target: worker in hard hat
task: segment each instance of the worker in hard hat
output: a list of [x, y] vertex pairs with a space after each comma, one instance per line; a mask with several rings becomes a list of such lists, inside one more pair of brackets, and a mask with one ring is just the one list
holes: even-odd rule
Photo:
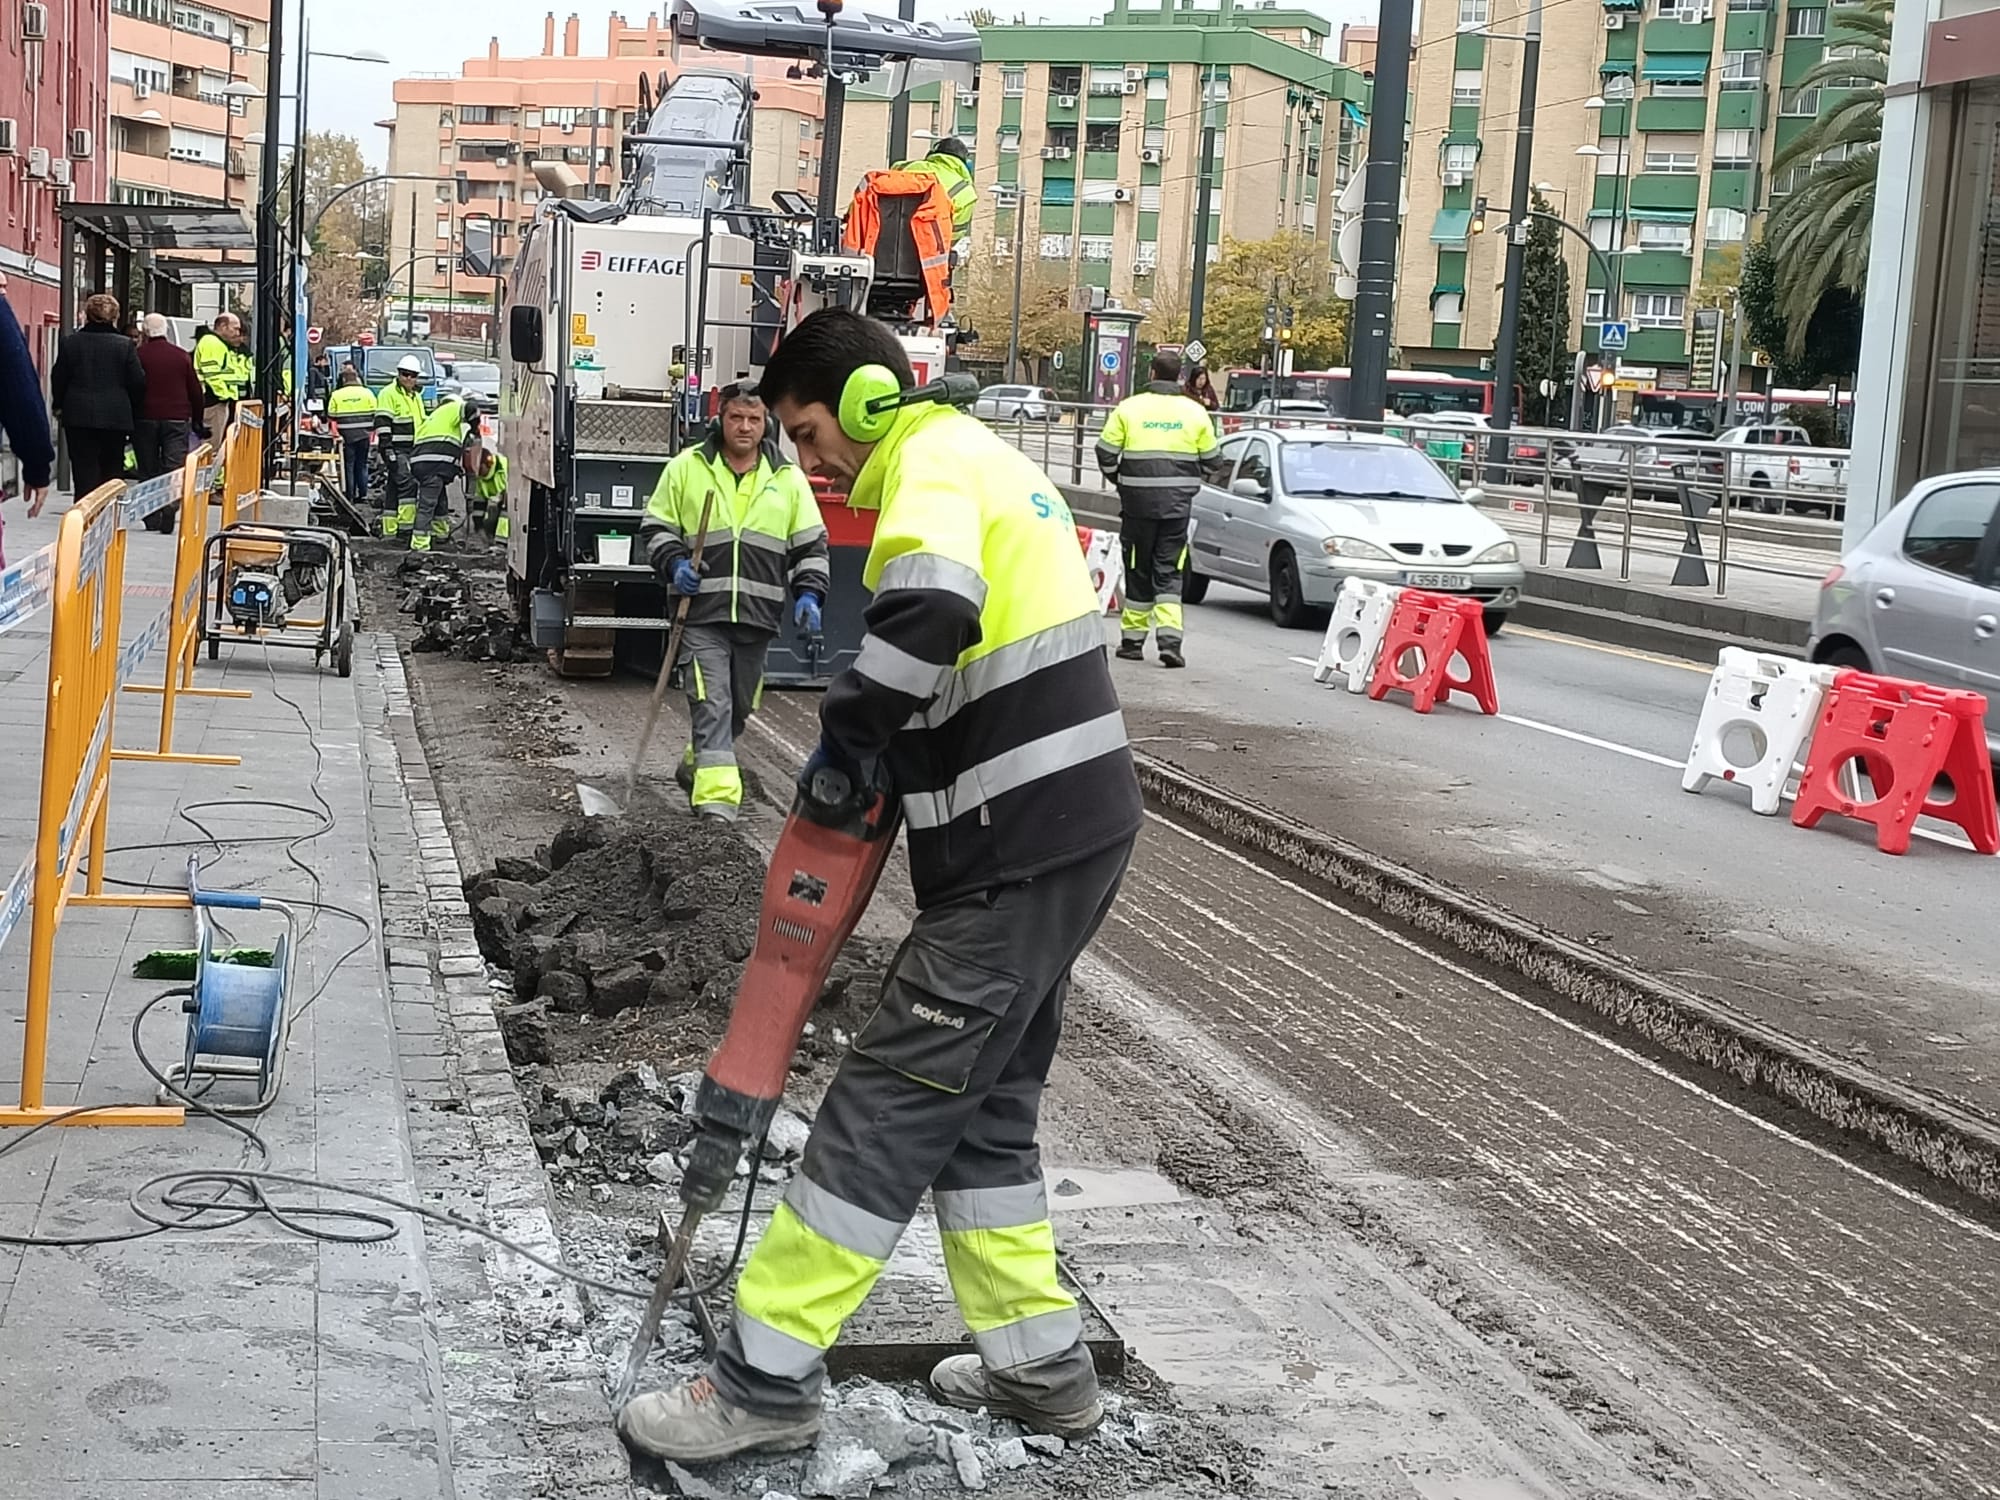
[[963, 240], [968, 235], [977, 199], [967, 148], [961, 139], [954, 136], [938, 140], [928, 156], [895, 163], [890, 170], [910, 172], [934, 177], [945, 190], [952, 207], [954, 241]]
[[377, 399], [376, 425], [379, 444], [383, 447], [388, 476], [382, 521], [382, 535], [392, 537], [416, 527], [418, 502], [417, 487], [410, 468], [418, 429], [427, 414], [422, 389], [427, 373], [421, 360], [408, 354], [397, 364], [394, 383], [384, 389]]

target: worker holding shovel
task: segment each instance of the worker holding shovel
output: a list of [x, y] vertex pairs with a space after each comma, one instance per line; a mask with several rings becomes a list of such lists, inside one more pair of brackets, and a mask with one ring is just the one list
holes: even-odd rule
[[829, 579], [826, 530], [806, 476], [768, 444], [766, 410], [753, 385], [731, 385], [722, 389], [718, 414], [707, 439], [668, 462], [650, 499], [640, 531], [648, 562], [673, 593], [689, 600], [678, 660], [689, 699], [692, 731], [677, 777], [698, 814], [734, 820], [744, 793], [733, 745], [760, 701], [766, 654], [788, 611], [794, 626], [817, 634]]

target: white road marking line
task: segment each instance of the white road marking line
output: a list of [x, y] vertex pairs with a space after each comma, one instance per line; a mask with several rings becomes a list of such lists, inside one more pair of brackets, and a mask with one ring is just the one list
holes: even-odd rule
[[1441, 968], [1461, 980], [1496, 995], [1541, 1020], [1561, 1028], [1775, 1138], [1783, 1140], [1948, 1223], [1999, 1245], [2000, 1233], [1712, 1093], [1661, 1064], [1593, 1030], [1538, 1005], [1493, 980], [1457, 964], [1401, 934], [1277, 874], [1239, 853], [1149, 810], [1148, 819], [1300, 897]]
[[1712, 668], [1701, 664], [1641, 650], [1587, 640], [1573, 636], [1509, 623], [1509, 634], [1523, 638], [1534, 639], [1615, 656], [1706, 676], [1711, 674]]

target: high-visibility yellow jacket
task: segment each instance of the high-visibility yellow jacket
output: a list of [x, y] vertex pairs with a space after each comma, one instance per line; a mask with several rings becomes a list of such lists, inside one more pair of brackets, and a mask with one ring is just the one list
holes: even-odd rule
[[490, 467], [483, 467], [476, 480], [475, 487], [477, 498], [485, 503], [498, 499], [504, 502], [507, 486], [508, 463], [505, 457], [496, 453], [488, 455], [493, 459]]
[[378, 432], [397, 452], [406, 457], [413, 451], [417, 429], [426, 417], [426, 409], [421, 391], [405, 392], [398, 383], [393, 382], [380, 392], [376, 399], [377, 413], [376, 423]]
[[1141, 824], [1140, 793], [1105, 655], [1102, 613], [1062, 491], [1031, 460], [975, 420], [940, 405], [906, 407], [855, 477], [849, 504], [880, 511], [863, 578], [874, 594], [859, 655], [831, 684], [822, 703], [822, 731], [831, 744], [860, 763], [884, 755], [908, 825], [912, 885], [920, 907], [1071, 864], [1132, 837]]
[[1117, 405], [1107, 422], [1094, 450], [1102, 472], [1117, 485], [1123, 515], [1135, 519], [1184, 519], [1191, 515], [1192, 503], [1206, 471], [1218, 458], [1218, 447], [1209, 413], [1170, 382], [1156, 382]]
[[412, 473], [420, 477], [434, 477], [440, 473], [450, 474], [463, 468], [466, 433], [466, 416], [464, 402], [453, 398], [442, 401], [416, 425], [410, 463]]
[[328, 413], [344, 443], [365, 442], [371, 435], [377, 420], [377, 403], [374, 395], [365, 384], [357, 383], [336, 387], [327, 398]]
[[209, 331], [198, 338], [193, 355], [195, 369], [211, 404], [241, 398], [244, 389], [236, 351], [219, 335]]
[[701, 588], [690, 604], [688, 623], [735, 623], [775, 632], [783, 626], [786, 599], [808, 592], [824, 599], [829, 581], [826, 531], [808, 481], [796, 465], [763, 451], [752, 469], [740, 477], [730, 467], [715, 438], [681, 452], [665, 466], [650, 499], [640, 532], [649, 564], [665, 579], [680, 559], [689, 556], [700, 527], [704, 498], [713, 493], [701, 571]]
[[920, 159], [913, 159], [894, 164], [890, 170], [914, 172], [935, 177], [946, 191], [952, 210], [954, 239], [962, 239], [968, 231], [977, 204], [977, 195], [971, 170], [962, 160], [947, 153], [935, 153]]

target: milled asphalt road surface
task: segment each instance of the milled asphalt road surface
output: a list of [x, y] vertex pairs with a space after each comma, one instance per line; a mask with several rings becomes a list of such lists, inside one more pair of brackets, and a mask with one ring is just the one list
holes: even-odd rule
[[1319, 634], [1275, 628], [1256, 595], [1217, 584], [1205, 604], [1187, 609], [1188, 669], [1115, 663], [1131, 734], [1142, 748], [1232, 791], [1489, 899], [1884, 1074], [2000, 1117], [2000, 1014], [1990, 1001], [2000, 945], [1992, 935], [2000, 862], [1924, 837], [1902, 858], [1879, 854], [1868, 827], [1831, 818], [1811, 832], [1749, 812], [1746, 792], [1718, 784], [1696, 797], [1678, 785], [1706, 686], [1706, 673], [1683, 664], [1510, 628], [1492, 643], [1501, 718], [1450, 705], [1419, 717], [1399, 698], [1380, 703], [1311, 681]]

